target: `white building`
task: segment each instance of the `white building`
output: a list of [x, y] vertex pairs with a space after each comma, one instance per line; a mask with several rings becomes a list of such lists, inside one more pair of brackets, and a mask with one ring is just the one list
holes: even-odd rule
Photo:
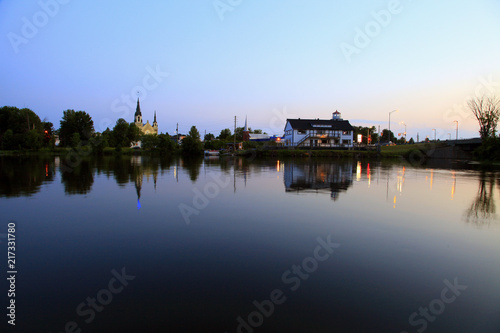
[[354, 129], [348, 121], [341, 119], [340, 114], [337, 110], [332, 116], [332, 119], [287, 119], [284, 131], [284, 145], [294, 147], [353, 147], [353, 133]]

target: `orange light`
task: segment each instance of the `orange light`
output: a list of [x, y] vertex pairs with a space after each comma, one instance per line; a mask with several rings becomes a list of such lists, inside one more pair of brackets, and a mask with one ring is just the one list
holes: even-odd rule
[[278, 142], [282, 141], [281, 140], [281, 138], [279, 137], [275, 140]]

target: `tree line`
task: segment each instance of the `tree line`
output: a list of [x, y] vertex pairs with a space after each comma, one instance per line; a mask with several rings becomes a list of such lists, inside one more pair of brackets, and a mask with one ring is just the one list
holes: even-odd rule
[[[9, 106], [0, 107], [0, 150], [38, 150], [42, 148], [54, 149], [56, 141], [54, 136], [58, 135], [60, 142], [59, 146], [72, 148], [89, 147], [96, 153], [102, 152], [107, 148], [114, 148], [119, 151], [123, 148], [129, 148], [133, 142], [141, 141], [143, 150], [158, 150], [164, 152], [182, 152], [188, 154], [201, 154], [204, 149], [225, 149], [232, 141], [243, 142], [243, 127], [237, 127], [234, 133], [228, 128], [222, 130], [217, 137], [211, 133], [206, 134], [202, 143], [199, 131], [194, 125], [179, 144], [175, 136], [171, 136], [167, 133], [155, 135], [143, 135], [138, 127], [122, 118], [118, 119], [112, 130], [108, 128], [101, 133], [95, 132], [93, 120], [86, 111], [64, 110], [59, 129], [55, 130], [53, 123], [43, 120], [33, 111], [27, 108], [20, 108]], [[468, 101], [468, 107], [479, 123], [479, 133], [483, 143], [476, 156], [481, 159], [491, 159], [491, 156], [500, 156], [500, 139], [496, 135], [496, 130], [500, 115], [500, 100], [495, 97], [482, 96], [473, 98]], [[360, 127], [354, 127], [354, 140], [360, 133], [363, 137], [363, 143], [368, 143], [368, 137], [373, 144], [379, 139], [374, 127]], [[395, 142], [395, 135], [390, 131], [384, 129], [379, 137], [382, 142], [390, 141]], [[251, 142], [244, 142], [244, 148], [255, 148], [259, 143]], [[262, 134], [262, 130], [253, 130], [249, 129], [250, 133]], [[401, 138], [398, 142], [405, 143], [406, 138]]]
[[[132, 143], [140, 141], [143, 150], [154, 150], [171, 153], [179, 152], [189, 154], [201, 154], [204, 149], [219, 149], [226, 148], [226, 144], [234, 141], [235, 135], [238, 142], [242, 141], [243, 135], [243, 128], [239, 126], [233, 134], [229, 128], [222, 130], [217, 137], [210, 133], [206, 134], [202, 143], [200, 134], [196, 127], [192, 126], [188, 134], [184, 136], [181, 142], [177, 142], [177, 136], [172, 136], [167, 133], [151, 134], [143, 134], [138, 127], [122, 118], [118, 119], [112, 129], [108, 128], [101, 133], [95, 131], [93, 119], [87, 112], [70, 109], [64, 111], [58, 129], [54, 130], [54, 124], [47, 121], [42, 121], [35, 112], [27, 108], [20, 109], [16, 107], [5, 106], [0, 109], [0, 150], [38, 150], [42, 148], [55, 149], [57, 135], [59, 139], [59, 147], [70, 148], [89, 148], [96, 153], [101, 153], [107, 148], [115, 148], [118, 152], [123, 148], [131, 147]], [[250, 132], [255, 133], [262, 133], [261, 129]]]

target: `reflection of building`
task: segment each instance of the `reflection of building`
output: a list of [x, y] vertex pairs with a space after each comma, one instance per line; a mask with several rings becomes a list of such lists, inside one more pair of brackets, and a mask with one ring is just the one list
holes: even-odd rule
[[132, 169], [131, 178], [134, 182], [137, 195], [137, 208], [140, 209], [141, 207], [140, 199], [141, 195], [141, 191], [143, 183], [143, 176], [146, 175], [147, 182], [152, 175], [155, 191], [156, 187], [158, 172], [156, 168], [152, 168], [148, 165], [144, 165], [142, 158], [142, 156], [132, 156], [131, 161]]
[[332, 119], [288, 119], [285, 128], [284, 142], [285, 146], [298, 147], [352, 147], [353, 143], [353, 128], [349, 122], [340, 118], [340, 113], [337, 111], [332, 114]]
[[336, 200], [340, 192], [345, 191], [353, 184], [353, 164], [349, 160], [338, 164], [330, 163], [311, 163], [305, 164], [285, 163], [284, 170], [284, 178], [285, 188], [287, 192], [298, 191], [307, 191], [311, 192], [326, 191], [330, 191], [332, 199]]

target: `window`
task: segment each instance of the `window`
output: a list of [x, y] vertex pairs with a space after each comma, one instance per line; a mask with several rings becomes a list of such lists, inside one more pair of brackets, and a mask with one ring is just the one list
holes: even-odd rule
[[343, 133], [341, 134], [345, 135], [349, 135], [350, 133], [350, 131], [343, 131]]
[[298, 134], [305, 134], [308, 132], [305, 130], [298, 130]]

